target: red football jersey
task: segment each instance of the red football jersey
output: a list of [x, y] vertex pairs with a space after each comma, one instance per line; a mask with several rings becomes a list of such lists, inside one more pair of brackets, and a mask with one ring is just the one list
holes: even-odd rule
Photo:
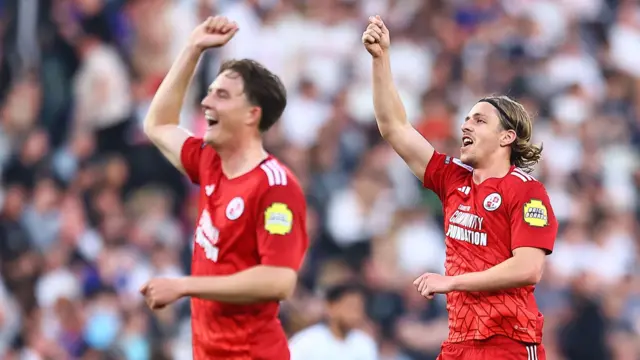
[[[199, 218], [195, 234], [192, 264], [192, 276], [229, 275], [257, 265], [283, 266], [298, 270], [301, 264], [308, 245], [306, 230], [306, 204], [303, 192], [297, 180], [287, 168], [271, 156], [250, 172], [234, 179], [228, 179], [222, 172], [220, 158], [213, 148], [204, 144], [202, 139], [191, 137], [184, 144], [181, 153], [181, 161], [191, 181], [200, 185]], [[191, 298], [191, 304], [194, 359], [267, 360], [286, 360], [290, 358], [286, 337], [278, 318], [279, 302], [269, 302], [241, 305]]]
[[[446, 275], [451, 276], [472, 272], [484, 271], [512, 257], [512, 251], [519, 247], [532, 247], [544, 249], [548, 254], [552, 252], [558, 226], [544, 186], [530, 175], [513, 166], [505, 177], [488, 179], [480, 184], [475, 184], [472, 179], [472, 169], [459, 160], [436, 152], [426, 168], [423, 184], [437, 194], [443, 204], [446, 252], [445, 269]], [[486, 339], [495, 335], [501, 335], [526, 343], [540, 343], [542, 337], [543, 315], [539, 312], [534, 296], [534, 285], [495, 292], [452, 292], [446, 295], [449, 318], [449, 342]]]

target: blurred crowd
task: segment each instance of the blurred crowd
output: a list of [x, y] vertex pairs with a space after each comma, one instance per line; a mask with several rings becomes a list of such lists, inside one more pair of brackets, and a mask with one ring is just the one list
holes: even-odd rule
[[415, 292], [411, 281], [423, 271], [443, 272], [444, 258], [442, 218], [438, 197], [422, 188], [399, 157], [380, 139], [373, 116], [370, 57], [359, 43], [368, 15], [381, 14], [391, 32], [393, 72], [410, 120], [441, 152], [458, 155], [461, 121], [477, 99], [491, 93], [507, 94], [521, 101], [536, 116], [534, 141], [544, 143], [543, 160], [533, 175], [545, 183], [561, 227], [536, 296], [546, 319], [544, 340], [549, 360], [640, 360], [640, 200], [640, 5], [634, 0], [71, 0], [0, 0], [0, 169], [0, 359], [190, 359], [191, 346], [188, 299], [154, 314], [147, 311], [137, 288], [150, 277], [189, 275], [192, 235], [197, 209], [197, 190], [164, 160], [143, 135], [140, 127], [153, 94], [194, 26], [211, 14], [223, 14], [238, 22], [241, 30], [228, 46], [204, 54], [185, 104], [181, 124], [199, 134], [205, 126], [199, 104], [222, 59], [255, 58], [279, 75], [287, 86], [290, 102], [280, 122], [265, 137], [267, 149], [288, 164], [301, 180], [309, 201], [308, 226], [312, 242], [294, 298], [283, 304], [282, 321], [290, 335], [323, 317], [322, 289], [353, 278], [368, 288], [367, 320], [362, 327], [376, 339], [383, 360], [434, 360], [448, 331], [443, 297], [428, 302]]

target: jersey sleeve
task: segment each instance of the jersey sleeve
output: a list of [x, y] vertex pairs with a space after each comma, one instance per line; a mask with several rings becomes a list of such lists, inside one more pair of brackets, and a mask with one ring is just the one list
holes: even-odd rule
[[510, 204], [511, 248], [513, 250], [520, 247], [533, 247], [543, 249], [549, 255], [553, 250], [554, 244], [558, 229], [558, 224], [549, 200], [548, 194], [541, 183], [535, 180], [531, 181], [523, 182], [521, 186], [513, 186], [511, 192], [512, 200]]
[[469, 175], [473, 169], [469, 166], [464, 164], [458, 159], [436, 152], [435, 151], [426, 168], [423, 180], [424, 187], [433, 191], [443, 201], [449, 187], [457, 179]]
[[308, 238], [306, 228], [306, 202], [301, 187], [296, 183], [290, 182], [286, 185], [277, 185], [269, 186], [262, 197], [259, 207], [257, 225], [258, 252], [263, 265], [279, 266], [291, 268], [297, 271], [301, 265], [308, 246]]
[[190, 180], [195, 184], [199, 184], [200, 180], [199, 172], [200, 166], [200, 162], [205, 146], [203, 138], [189, 137], [184, 143], [181, 149], [180, 160], [185, 171]]

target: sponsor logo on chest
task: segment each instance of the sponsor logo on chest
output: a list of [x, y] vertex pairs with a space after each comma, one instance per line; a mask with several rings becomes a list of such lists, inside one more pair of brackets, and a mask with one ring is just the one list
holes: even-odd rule
[[456, 211], [449, 217], [449, 224], [446, 232], [446, 236], [452, 239], [469, 243], [478, 246], [487, 246], [487, 235], [483, 228], [484, 218], [469, 212], [472, 208], [470, 206], [460, 205]]

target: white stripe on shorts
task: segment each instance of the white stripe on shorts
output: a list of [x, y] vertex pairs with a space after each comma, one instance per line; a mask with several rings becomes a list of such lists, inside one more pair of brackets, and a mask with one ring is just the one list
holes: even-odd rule
[[537, 349], [537, 345], [530, 345], [526, 346], [527, 353], [528, 355], [527, 360], [538, 360]]

